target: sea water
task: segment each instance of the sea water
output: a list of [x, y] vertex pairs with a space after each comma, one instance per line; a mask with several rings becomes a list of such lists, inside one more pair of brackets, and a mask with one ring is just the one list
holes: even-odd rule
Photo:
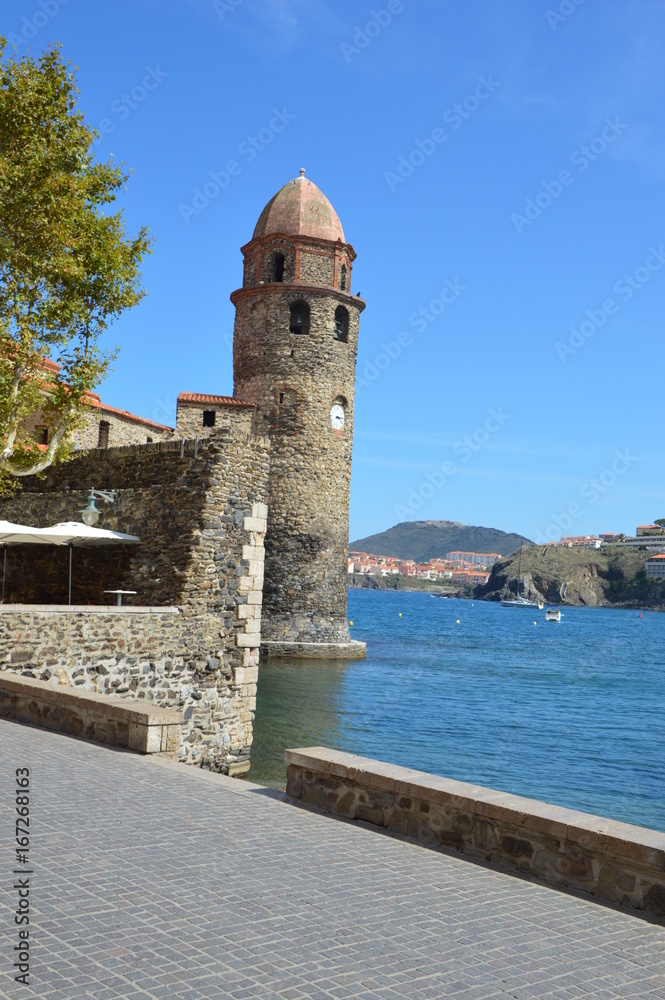
[[544, 610], [505, 608], [496, 603], [438, 598], [426, 593], [352, 590], [347, 598], [352, 637], [367, 642], [367, 660], [348, 662], [263, 661], [260, 668], [250, 780], [283, 788], [285, 780], [284, 749], [288, 747], [324, 746], [665, 831], [665, 613], [642, 611], [564, 607], [561, 623], [546, 623]]

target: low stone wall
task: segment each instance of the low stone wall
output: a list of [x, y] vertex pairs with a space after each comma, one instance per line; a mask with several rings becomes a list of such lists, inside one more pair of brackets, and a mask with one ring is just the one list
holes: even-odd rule
[[286, 751], [288, 796], [339, 816], [362, 820], [417, 839], [430, 847], [450, 850], [507, 867], [557, 887], [583, 890], [600, 899], [642, 911], [665, 924], [665, 834], [529, 799], [329, 749], [316, 747]]
[[[258, 670], [255, 635], [244, 630], [257, 619], [244, 617], [234, 618], [233, 628], [225, 629], [223, 618], [213, 614], [195, 616], [180, 608], [86, 607], [51, 607], [0, 605], [0, 669], [46, 682], [55, 689], [115, 696], [178, 710], [183, 718], [180, 760], [229, 774], [248, 770]], [[259, 610], [259, 605], [242, 604], [236, 609], [239, 615]]]
[[352, 641], [344, 643], [328, 643], [273, 641], [263, 640], [260, 649], [260, 655], [266, 659], [273, 658], [311, 659], [322, 660], [328, 659], [335, 660], [346, 659], [351, 660], [362, 659], [366, 657], [366, 643], [358, 641]]
[[0, 717], [37, 725], [47, 729], [146, 754], [164, 753], [175, 756], [180, 746], [181, 738], [180, 724], [182, 717], [180, 712], [145, 704], [139, 706], [133, 702], [62, 687], [54, 687], [48, 683], [0, 671]]

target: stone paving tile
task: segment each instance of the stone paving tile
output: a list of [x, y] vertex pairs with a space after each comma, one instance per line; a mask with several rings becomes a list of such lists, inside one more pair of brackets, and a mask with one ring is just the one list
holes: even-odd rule
[[4, 802], [0, 857], [13, 860], [12, 817], [15, 767], [31, 767], [32, 948], [32, 988], [28, 991], [11, 981], [11, 931], [0, 960], [0, 998], [34, 995], [55, 1000], [138, 998], [265, 1000], [341, 1000], [362, 997], [390, 1000], [494, 1000], [648, 997], [665, 1000], [665, 930], [633, 916], [358, 827], [299, 809], [249, 784], [115, 751], [0, 721], [0, 789]]

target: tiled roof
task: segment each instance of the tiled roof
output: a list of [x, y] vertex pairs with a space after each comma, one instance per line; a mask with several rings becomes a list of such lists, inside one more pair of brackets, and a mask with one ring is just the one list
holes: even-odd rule
[[650, 557], [647, 561], [650, 562], [657, 560], [665, 560], [665, 553], [660, 553]]
[[101, 402], [100, 397], [95, 394], [90, 393], [85, 400], [86, 404], [102, 411], [142, 425], [161, 432], [173, 432], [175, 429], [169, 426], [160, 424], [145, 418], [140, 417], [127, 411], [116, 408]]
[[178, 404], [185, 403], [205, 404], [234, 407], [246, 407], [256, 408], [257, 404], [230, 397], [218, 395], [186, 392], [184, 392], [179, 395], [177, 400]]
[[40, 367], [44, 368], [44, 369], [53, 373], [56, 373], [60, 371], [62, 367], [61, 365], [47, 358], [42, 358], [40, 363]]

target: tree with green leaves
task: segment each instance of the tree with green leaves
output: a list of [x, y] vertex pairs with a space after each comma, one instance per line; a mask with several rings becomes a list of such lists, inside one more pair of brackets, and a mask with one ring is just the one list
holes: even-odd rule
[[[95, 162], [91, 147], [96, 134], [77, 107], [78, 91], [73, 73], [56, 45], [38, 57], [5, 57], [6, 40], [0, 37], [0, 480], [36, 473], [69, 455], [72, 431], [82, 422], [87, 395], [102, 380], [118, 350], [102, 350], [98, 340], [114, 320], [141, 300], [140, 263], [150, 248], [149, 232], [143, 227], [136, 236], [127, 235], [122, 212], [109, 210], [129, 176], [120, 164]], [[29, 427], [37, 413], [47, 430], [48, 446], [39, 448]]]
[[654, 524], [660, 527], [665, 527], [665, 518], [659, 518], [654, 520]]

